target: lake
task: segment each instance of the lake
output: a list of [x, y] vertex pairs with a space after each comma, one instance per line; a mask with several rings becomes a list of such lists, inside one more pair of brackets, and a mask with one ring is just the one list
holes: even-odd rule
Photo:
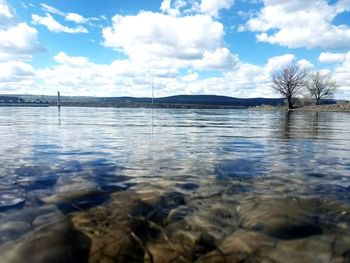
[[10, 108], [0, 108], [0, 263], [20, 262], [263, 262], [350, 262], [350, 113], [324, 112], [293, 112], [234, 110], [75, 108]]

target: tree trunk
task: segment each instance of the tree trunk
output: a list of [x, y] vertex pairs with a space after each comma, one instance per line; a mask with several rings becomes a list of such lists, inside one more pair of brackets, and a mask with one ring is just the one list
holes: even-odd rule
[[288, 109], [293, 109], [293, 107], [292, 98], [290, 97], [287, 98], [288, 102]]
[[320, 98], [316, 98], [316, 105], [320, 105]]

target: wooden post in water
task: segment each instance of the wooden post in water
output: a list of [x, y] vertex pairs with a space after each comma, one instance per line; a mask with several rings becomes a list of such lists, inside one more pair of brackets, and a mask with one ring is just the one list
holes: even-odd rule
[[57, 96], [57, 106], [60, 110], [61, 105], [60, 104], [60, 91], [58, 91]]

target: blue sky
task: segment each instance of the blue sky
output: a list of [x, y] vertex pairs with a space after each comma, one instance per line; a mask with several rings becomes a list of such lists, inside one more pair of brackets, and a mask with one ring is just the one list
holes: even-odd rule
[[279, 97], [270, 87], [270, 77], [273, 72], [290, 63], [296, 63], [312, 72], [317, 71], [330, 75], [339, 85], [336, 98], [350, 100], [350, 0], [295, 0], [291, 1], [275, 0], [151, 0], [119, 1], [53, 0], [35, 1], [0, 0], [0, 93], [31, 94], [54, 94], [59, 90], [65, 95], [120, 96], [150, 96], [151, 75], [154, 74], [156, 97], [180, 94], [215, 94], [239, 97]]

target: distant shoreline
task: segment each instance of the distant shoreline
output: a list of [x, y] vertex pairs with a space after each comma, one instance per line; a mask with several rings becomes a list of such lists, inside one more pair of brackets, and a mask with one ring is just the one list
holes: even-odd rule
[[0, 107], [48, 107], [51, 106], [47, 103], [0, 103]]
[[265, 105], [253, 107], [250, 107], [249, 110], [265, 111], [303, 111], [324, 112], [350, 112], [350, 103], [337, 103], [337, 104], [317, 105], [301, 106], [290, 110], [286, 107], [276, 106]]
[[[122, 97], [91, 97], [69, 96], [60, 96], [60, 105], [63, 107], [85, 107], [108, 108], [146, 108], [169, 109], [239, 109], [262, 110], [273, 110], [286, 111], [283, 98], [239, 98], [215, 95], [174, 95], [176, 96], [154, 98]], [[57, 107], [57, 96], [35, 95], [10, 95], [0, 94], [0, 107], [49, 107], [47, 106]], [[292, 110], [294, 111], [350, 111], [350, 102], [333, 100], [322, 100], [323, 104], [318, 106], [304, 106]]]
[[[319, 105], [301, 106], [290, 110], [286, 107], [282, 106], [260, 105], [252, 107], [248, 107], [231, 105], [190, 104], [162, 104], [164, 103], [150, 104], [147, 103], [143, 104], [132, 103], [110, 104], [100, 104], [86, 103], [82, 104], [72, 103], [63, 103], [60, 107], [78, 107], [109, 108], [124, 108], [157, 109], [245, 109], [255, 111], [300, 111], [307, 112], [305, 111], [322, 112], [350, 112], [350, 103], [343, 103], [331, 104]], [[0, 107], [22, 107], [58, 107], [54, 104], [40, 103], [0, 103]]]

